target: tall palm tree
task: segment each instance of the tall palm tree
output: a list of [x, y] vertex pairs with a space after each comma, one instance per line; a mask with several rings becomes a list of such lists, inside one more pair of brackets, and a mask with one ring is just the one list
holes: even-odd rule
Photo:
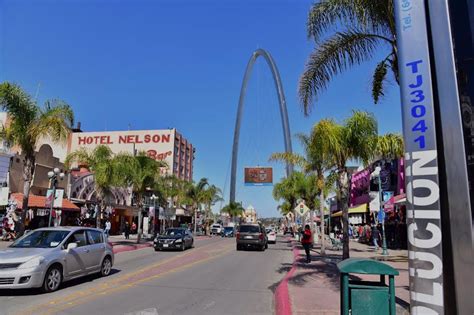
[[[321, 255], [325, 254], [324, 219], [325, 183], [325, 173], [333, 168], [334, 164], [334, 161], [325, 143], [325, 134], [321, 129], [320, 125], [316, 124], [309, 135], [299, 134], [298, 137], [303, 147], [305, 154], [301, 155], [294, 153], [275, 153], [271, 155], [270, 160], [284, 161], [299, 166], [304, 173], [312, 175], [308, 179], [314, 181], [308, 185], [315, 187], [319, 196], [320, 216], [321, 228], [323, 236], [321, 242]], [[316, 200], [310, 192], [312, 190], [308, 190], [309, 195], [307, 200], [312, 206], [316, 205]]]
[[10, 145], [19, 147], [24, 158], [23, 163], [23, 179], [24, 183], [23, 192], [23, 203], [20, 222], [19, 223], [19, 235], [23, 235], [31, 183], [35, 170], [35, 149], [38, 142], [41, 138], [47, 136], [53, 141], [58, 143], [66, 141], [71, 131], [74, 119], [73, 111], [69, 105], [62, 101], [56, 100], [46, 102], [43, 107], [39, 107], [36, 102], [18, 85], [5, 82], [0, 84], [0, 107], [7, 112], [8, 118], [7, 124], [1, 127], [0, 133], [0, 137]]
[[121, 186], [123, 187], [127, 187], [125, 174], [129, 174], [129, 166], [119, 162], [115, 158], [110, 148], [104, 145], [99, 145], [94, 150], [90, 151], [84, 148], [78, 150], [70, 153], [66, 158], [65, 164], [67, 169], [74, 165], [73, 164], [78, 163], [85, 164], [94, 175], [94, 185], [97, 198], [100, 204], [99, 211], [96, 216], [96, 226], [99, 228], [101, 224], [101, 215], [106, 206], [110, 204], [112, 195], [112, 188]]
[[300, 78], [299, 85], [299, 93], [300, 101], [305, 113], [309, 114], [312, 108], [313, 102], [326, 87], [332, 78], [338, 74], [354, 66], [374, 58], [377, 52], [384, 51], [386, 54], [375, 67], [372, 77], [372, 96], [376, 104], [383, 95], [389, 70], [398, 84], [399, 74], [397, 62], [398, 57], [393, 0], [326, 0], [315, 3], [310, 10], [307, 22], [308, 37], [315, 41], [316, 47], [309, 57], [304, 71]]
[[209, 184], [207, 178], [201, 178], [199, 182], [195, 183], [191, 183], [186, 191], [186, 196], [191, 205], [193, 213], [194, 229], [194, 235], [197, 231], [197, 213], [200, 206], [206, 200], [205, 197], [206, 186], [210, 185]]
[[388, 133], [384, 135], [377, 137], [377, 142], [375, 151], [375, 155], [380, 158], [387, 159], [397, 159], [403, 157], [404, 151], [404, 144], [403, 137], [399, 134]]
[[231, 202], [225, 206], [221, 209], [221, 213], [227, 213], [230, 217], [232, 219], [236, 218], [243, 215], [245, 210], [241, 202]]
[[115, 163], [121, 171], [121, 175], [126, 185], [131, 187], [135, 195], [136, 204], [139, 210], [138, 223], [137, 243], [139, 243], [141, 238], [142, 218], [141, 214], [144, 203], [145, 194], [149, 191], [151, 191], [155, 185], [158, 174], [159, 175], [161, 167], [167, 167], [166, 163], [162, 161], [158, 161], [147, 156], [145, 152], [141, 152], [137, 155], [133, 155], [128, 153], [122, 153], [115, 156]]
[[325, 138], [324, 145], [324, 150], [329, 153], [333, 160], [337, 177], [336, 181], [338, 192], [339, 202], [343, 215], [343, 260], [349, 257], [348, 218], [349, 176], [346, 165], [349, 160], [362, 161], [365, 165], [374, 157], [374, 144], [377, 139], [377, 124], [373, 115], [369, 113], [361, 111], [354, 111], [352, 115], [341, 125], [332, 120], [328, 119], [323, 120], [318, 123], [321, 135]]

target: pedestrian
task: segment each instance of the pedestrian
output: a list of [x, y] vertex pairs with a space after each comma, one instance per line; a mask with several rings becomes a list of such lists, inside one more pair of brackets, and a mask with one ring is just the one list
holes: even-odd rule
[[306, 262], [309, 263], [311, 262], [310, 249], [310, 247], [312, 243], [312, 233], [309, 225], [306, 225], [304, 230], [302, 233], [302, 241], [301, 239], [302, 246], [303, 246], [306, 253]]
[[130, 225], [128, 221], [126, 221], [125, 224], [124, 229], [125, 239], [129, 239], [130, 231]]
[[376, 226], [374, 224], [372, 234], [373, 242], [375, 247], [375, 251], [377, 251], [379, 247], [378, 243], [380, 238], [380, 232]]
[[108, 218], [105, 224], [105, 233], [108, 238], [110, 232], [111, 226], [111, 222], [109, 220]]

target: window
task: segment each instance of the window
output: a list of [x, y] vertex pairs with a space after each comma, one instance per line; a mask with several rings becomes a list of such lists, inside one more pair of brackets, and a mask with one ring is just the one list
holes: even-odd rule
[[76, 243], [78, 247], [85, 246], [87, 245], [87, 241], [83, 229], [72, 234], [65, 243], [65, 248], [67, 248], [68, 244], [71, 243]]
[[260, 233], [261, 231], [259, 226], [247, 225], [243, 225], [239, 227], [239, 232], [248, 233]]
[[89, 244], [96, 244], [103, 243], [103, 236], [101, 232], [92, 230], [87, 230], [86, 233], [88, 238]]

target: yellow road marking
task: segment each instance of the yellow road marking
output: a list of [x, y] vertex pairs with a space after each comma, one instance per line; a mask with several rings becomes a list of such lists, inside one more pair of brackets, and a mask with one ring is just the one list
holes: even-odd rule
[[[123, 284], [119, 284], [118, 282], [142, 273], [165, 264], [181, 258], [185, 256], [193, 254], [193, 252], [189, 252], [174, 256], [138, 270], [134, 272], [128, 273], [122, 276], [101, 284], [98, 287], [85, 290], [79, 290], [68, 295], [49, 302], [48, 304], [39, 305], [31, 307], [22, 312], [22, 314], [38, 314], [38, 309], [43, 308], [43, 314], [52, 314], [55, 312], [60, 311], [75, 305], [81, 304], [86, 301], [96, 298], [96, 294], [105, 295], [128, 289], [142, 282], [149, 281], [193, 266], [197, 264], [217, 258], [226, 254], [233, 249], [222, 251], [217, 248], [214, 248], [207, 252], [210, 256], [163, 272], [153, 276], [141, 279], [139, 279]], [[208, 244], [198, 248], [200, 250], [217, 245], [221, 245], [222, 241], [218, 241], [217, 243]], [[220, 254], [212, 255], [215, 252], [220, 252]], [[46, 310], [51, 307], [51, 310]]]
[[[122, 281], [153, 269], [167, 263], [171, 262], [175, 260], [179, 260], [183, 257], [188, 256], [194, 254], [192, 250], [191, 252], [186, 252], [160, 261], [152, 265], [147, 266], [137, 270], [109, 280], [104, 283], [99, 284], [94, 288], [89, 288], [86, 290], [79, 290], [75, 291], [70, 294], [63, 297], [58, 298], [49, 302], [49, 304], [57, 304], [66, 302], [77, 298], [81, 298], [86, 295], [99, 294], [103, 291], [120, 284]], [[25, 310], [26, 314], [36, 314], [38, 307], [47, 306], [48, 305], [42, 305], [30, 307]], [[198, 248], [200, 250], [204, 250], [208, 248], [216, 245], [220, 245], [223, 241], [221, 240], [215, 243], [208, 244]]]

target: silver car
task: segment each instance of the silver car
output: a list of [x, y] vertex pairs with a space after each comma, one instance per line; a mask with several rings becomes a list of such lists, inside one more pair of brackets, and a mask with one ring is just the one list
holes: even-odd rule
[[40, 288], [47, 293], [57, 290], [62, 282], [94, 273], [99, 273], [103, 276], [109, 275], [114, 261], [114, 256], [112, 248], [102, 230], [93, 228], [75, 227], [59, 227], [55, 228], [41, 228], [30, 232], [17, 240], [5, 250], [0, 250], [0, 289]]

